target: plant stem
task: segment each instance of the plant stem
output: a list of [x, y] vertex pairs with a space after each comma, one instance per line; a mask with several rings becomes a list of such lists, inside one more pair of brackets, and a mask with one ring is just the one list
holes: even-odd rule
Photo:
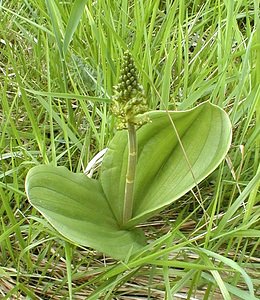
[[123, 218], [123, 225], [125, 224], [131, 219], [132, 215], [133, 205], [134, 187], [135, 175], [136, 171], [137, 155], [137, 142], [135, 125], [129, 122], [128, 123], [128, 163], [126, 176], [125, 191], [124, 201]]

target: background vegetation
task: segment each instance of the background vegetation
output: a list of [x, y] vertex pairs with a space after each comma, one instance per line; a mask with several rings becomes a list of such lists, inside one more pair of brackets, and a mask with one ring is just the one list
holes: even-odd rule
[[[247, 0], [206, 1], [158, 0], [83, 1], [20, 0], [16, 1], [0, 1], [0, 238], [0, 299], [256, 299], [260, 294], [260, 265], [259, 248], [260, 226], [259, 188], [260, 174], [259, 162], [260, 128], [260, 39], [259, 2]], [[24, 183], [27, 172], [34, 165], [48, 163], [65, 166], [74, 171], [82, 172], [92, 157], [106, 146], [115, 132], [114, 121], [109, 112], [109, 101], [118, 78], [122, 54], [127, 48], [132, 52], [151, 109], [188, 109], [207, 99], [222, 107], [229, 113], [233, 127], [233, 143], [226, 159], [210, 177], [158, 217], [142, 225], [151, 242], [140, 256], [125, 262], [117, 262], [92, 250], [73, 245], [66, 241], [29, 205], [24, 192]], [[70, 19], [74, 2], [74, 13]]]

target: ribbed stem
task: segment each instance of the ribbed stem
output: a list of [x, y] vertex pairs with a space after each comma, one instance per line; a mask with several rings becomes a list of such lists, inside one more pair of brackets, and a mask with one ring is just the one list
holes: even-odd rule
[[123, 225], [127, 223], [132, 217], [133, 206], [134, 188], [135, 175], [136, 171], [137, 155], [137, 146], [136, 129], [134, 124], [128, 122], [128, 162], [126, 178], [125, 189], [124, 205], [123, 216]]

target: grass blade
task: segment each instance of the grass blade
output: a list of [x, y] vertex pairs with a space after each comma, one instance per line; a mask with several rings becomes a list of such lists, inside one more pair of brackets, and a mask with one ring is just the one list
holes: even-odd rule
[[82, 15], [84, 11], [85, 3], [86, 5], [87, 0], [76, 0], [73, 5], [71, 13], [68, 24], [67, 25], [64, 38], [63, 49], [64, 53], [66, 54], [69, 45], [72, 39], [74, 33], [77, 27]]

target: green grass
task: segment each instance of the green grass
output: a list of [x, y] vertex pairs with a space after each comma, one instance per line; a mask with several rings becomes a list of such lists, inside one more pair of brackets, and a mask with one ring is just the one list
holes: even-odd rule
[[[74, 6], [68, 1], [33, 0], [29, 1], [1, 1], [0, 48], [0, 299], [253, 299], [260, 297], [260, 222], [259, 190], [260, 174], [259, 162], [260, 132], [260, 35], [259, 4], [257, 0], [219, 1], [158, 1], [87, 1], [83, 11], [82, 1], [75, 1], [72, 19], [70, 15]], [[109, 112], [109, 101], [118, 78], [122, 54], [128, 47], [132, 53], [151, 109], [188, 109], [207, 99], [222, 107], [229, 113], [233, 127], [233, 139], [232, 146], [226, 158], [216, 171], [200, 184], [198, 189], [186, 195], [156, 218], [143, 225], [150, 243], [139, 256], [123, 262], [117, 262], [92, 250], [66, 242], [29, 204], [24, 193], [24, 183], [27, 172], [33, 165], [49, 163], [64, 166], [81, 173], [93, 156], [104, 148], [114, 135], [115, 130], [114, 121]]]

